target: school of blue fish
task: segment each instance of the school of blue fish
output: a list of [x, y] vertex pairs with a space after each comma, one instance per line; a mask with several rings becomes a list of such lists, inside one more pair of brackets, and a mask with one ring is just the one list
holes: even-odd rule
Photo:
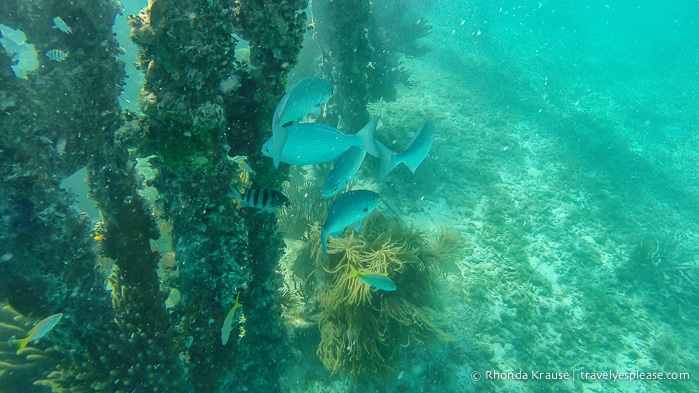
[[[314, 77], [303, 77], [282, 97], [275, 110], [272, 120], [272, 136], [262, 145], [262, 153], [271, 158], [276, 169], [281, 161], [291, 165], [306, 165], [334, 162], [334, 166], [324, 182], [321, 196], [328, 198], [340, 192], [356, 175], [367, 154], [379, 158], [378, 180], [382, 180], [397, 166], [402, 163], [413, 173], [429, 153], [435, 137], [434, 123], [428, 118], [404, 152], [393, 151], [375, 139], [376, 130], [380, 125], [382, 102], [378, 105], [377, 112], [362, 129], [353, 134], [347, 134], [330, 125], [302, 121], [309, 114], [319, 114], [323, 104], [334, 95], [334, 86], [325, 80]], [[321, 231], [322, 258], [327, 258], [327, 243], [329, 235], [337, 238], [346, 227], [353, 225], [357, 231], [361, 223], [381, 202], [381, 195], [369, 190], [352, 190], [341, 194], [333, 203]], [[390, 277], [368, 272], [361, 272], [351, 265], [352, 275], [378, 290], [392, 291], [397, 289]]]

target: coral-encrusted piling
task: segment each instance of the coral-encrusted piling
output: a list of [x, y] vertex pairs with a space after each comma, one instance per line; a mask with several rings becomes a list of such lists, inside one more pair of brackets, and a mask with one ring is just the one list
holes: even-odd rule
[[336, 107], [333, 112], [341, 129], [356, 132], [370, 119], [366, 106], [368, 102], [368, 68], [371, 61], [371, 51], [367, 29], [369, 24], [371, 11], [371, 3], [367, 0], [338, 0], [330, 1], [324, 0], [313, 3], [313, 9], [317, 22], [317, 30], [326, 52], [325, 72], [334, 83], [336, 87], [336, 93], [333, 100]]
[[[171, 222], [178, 277], [167, 284], [178, 289], [183, 300], [173, 310], [178, 334], [185, 338], [182, 349], [189, 366], [192, 383], [196, 391], [277, 391], [279, 366], [287, 351], [286, 333], [281, 322], [278, 289], [282, 283], [275, 271], [282, 249], [275, 216], [238, 210], [229, 195], [231, 185], [235, 185], [237, 165], [229, 156], [246, 155], [255, 172], [253, 187], [280, 187], [284, 172], [273, 170], [268, 159], [261, 158], [260, 147], [269, 134], [273, 107], [283, 93], [287, 73], [294, 65], [306, 27], [305, 16], [300, 10], [306, 6], [304, 1], [285, 1], [273, 3], [250, 1], [231, 2], [198, 0], [182, 2], [157, 0], [131, 20], [134, 41], [141, 47], [140, 60], [146, 82], [140, 105], [146, 116], [142, 129], [145, 138], [139, 146], [139, 156], [156, 155], [150, 162], [159, 173], [151, 184], [158, 189], [158, 205], [163, 217]], [[238, 293], [245, 319], [235, 318], [230, 340], [224, 347], [221, 341], [221, 326]], [[241, 37], [249, 43], [249, 55], [236, 60], [235, 51]]]
[[[65, 316], [44, 341], [32, 345], [55, 346], [52, 357], [56, 369], [48, 375], [33, 375], [38, 383], [58, 391], [85, 392], [105, 389], [155, 391], [187, 391], [168, 332], [170, 328], [156, 272], [158, 257], [150, 249], [149, 240], [158, 236], [150, 214], [138, 195], [132, 160], [126, 153], [126, 147], [114, 144], [114, 134], [122, 122], [117, 101], [124, 79], [123, 65], [116, 57], [120, 50], [111, 30], [118, 9], [113, 1], [77, 0], [69, 3], [37, 0], [1, 2], [2, 23], [20, 28], [41, 51], [60, 50], [69, 55], [60, 62], [40, 56], [41, 66], [24, 80], [1, 70], [0, 109], [0, 141], [2, 181], [2, 254], [0, 295], [18, 311], [37, 320], [53, 313], [62, 312]], [[73, 208], [72, 197], [59, 186], [64, 178], [84, 166], [88, 167], [92, 195], [102, 210], [106, 232], [98, 238], [91, 233], [91, 219]], [[99, 247], [101, 239], [105, 254], [120, 268], [114, 276], [114, 308], [95, 252]], [[71, 29], [71, 35], [53, 28], [53, 18], [59, 15]]]

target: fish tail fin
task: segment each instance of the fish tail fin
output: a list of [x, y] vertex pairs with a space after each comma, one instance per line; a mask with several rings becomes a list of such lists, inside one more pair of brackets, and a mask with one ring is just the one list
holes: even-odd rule
[[353, 277], [357, 277], [359, 274], [358, 270], [351, 264], [349, 264], [350, 270], [350, 276]]
[[378, 117], [382, 116], [381, 115], [383, 101], [383, 97], [381, 97], [378, 103], [377, 112], [375, 116]]
[[379, 157], [380, 153], [375, 140], [375, 133], [377, 128], [380, 121], [380, 115], [382, 103], [381, 99], [377, 110], [377, 114], [374, 118], [370, 119], [368, 123], [357, 133], [361, 138], [364, 150], [369, 154], [375, 157]]
[[378, 147], [379, 151], [380, 164], [379, 165], [378, 179], [383, 180], [400, 162], [396, 162], [395, 159], [397, 155], [392, 151], [384, 145], [379, 142], [376, 142], [376, 146]]
[[427, 119], [418, 134], [410, 145], [403, 154], [402, 160], [412, 173], [414, 173], [418, 167], [428, 154], [434, 138], [435, 131], [433, 121]]
[[16, 344], [15, 345], [19, 344], [19, 347], [16, 353], [19, 354], [24, 350], [29, 341], [29, 338], [25, 338], [25, 339], [16, 340], [12, 340], [12, 344]]

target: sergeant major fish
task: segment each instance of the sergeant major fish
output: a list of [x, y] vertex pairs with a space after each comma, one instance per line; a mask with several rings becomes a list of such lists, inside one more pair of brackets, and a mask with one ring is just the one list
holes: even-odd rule
[[231, 188], [231, 192], [233, 199], [238, 200], [244, 206], [259, 209], [264, 213], [289, 204], [289, 199], [282, 193], [278, 191], [264, 188], [253, 188], [247, 190], [242, 194], [232, 187]]
[[16, 354], [20, 354], [25, 348], [28, 343], [32, 341], [38, 340], [43, 337], [52, 330], [55, 326], [61, 319], [63, 315], [62, 313], [58, 313], [50, 316], [42, 320], [35, 325], [29, 332], [27, 337], [23, 339], [14, 339], [14, 337], [10, 338], [7, 344], [19, 344], [19, 348]]
[[365, 272], [361, 272], [357, 270], [354, 266], [350, 264], [351, 277], [355, 277], [358, 278], [367, 284], [373, 287], [377, 290], [391, 291], [395, 291], [397, 288], [394, 282], [390, 278], [385, 275], [375, 273]]
[[358, 229], [360, 223], [365, 218], [379, 205], [381, 198], [377, 193], [367, 190], [354, 190], [340, 195], [334, 202], [331, 207], [325, 222], [321, 230], [321, 239], [323, 258], [327, 258], [327, 236], [337, 237], [343, 229], [350, 225], [355, 224], [355, 229]]
[[46, 52], [45, 51], [46, 56], [52, 60], [57, 61], [61, 61], [65, 60], [68, 56], [68, 53], [65, 52], [61, 50], [55, 49], [53, 49]]
[[379, 149], [380, 155], [380, 163], [378, 177], [380, 181], [387, 176], [398, 164], [403, 163], [414, 173], [417, 168], [426, 157], [430, 150], [435, 136], [435, 130], [433, 122], [428, 119], [424, 124], [407, 149], [401, 153], [395, 153], [381, 143], [377, 141], [376, 144]]
[[[293, 165], [305, 165], [322, 163], [332, 161], [336, 159], [353, 146], [360, 146], [370, 154], [376, 156], [380, 155], [374, 139], [376, 127], [366, 126], [355, 135], [348, 135], [333, 127], [324, 124], [314, 123], [292, 124], [284, 128], [289, 132], [280, 157], [280, 161]], [[273, 157], [273, 137], [265, 142], [262, 149], [263, 156]]]
[[304, 77], [295, 84], [290, 91], [285, 94], [278, 104], [273, 115], [272, 126], [273, 134], [272, 138], [271, 155], [275, 168], [277, 168], [281, 159], [283, 152], [283, 147], [286, 143], [288, 132], [284, 125], [302, 118], [319, 107], [331, 97], [334, 91], [334, 86], [330, 83], [317, 77]]

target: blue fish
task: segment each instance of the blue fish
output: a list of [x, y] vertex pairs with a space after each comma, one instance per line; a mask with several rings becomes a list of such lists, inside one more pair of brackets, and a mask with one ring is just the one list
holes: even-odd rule
[[[316, 123], [294, 123], [284, 128], [289, 132], [280, 157], [280, 161], [293, 165], [308, 165], [334, 161], [353, 146], [359, 146], [371, 154], [377, 156], [379, 152], [374, 139], [375, 127], [365, 127], [355, 135], [347, 135], [335, 128], [324, 124]], [[262, 154], [271, 158], [274, 142], [273, 137], [265, 142], [262, 148]]]
[[288, 135], [288, 130], [283, 126], [300, 119], [318, 108], [331, 97], [334, 92], [334, 86], [328, 82], [319, 78], [311, 77], [305, 77], [300, 80], [293, 86], [291, 90], [284, 95], [278, 104], [273, 115], [272, 125], [273, 135], [272, 140], [271, 155], [275, 168], [278, 167]]
[[291, 122], [299, 120], [310, 113], [319, 110], [321, 105], [325, 103], [334, 93], [334, 87], [331, 83], [319, 78], [313, 77], [304, 77], [294, 84], [291, 90], [287, 93], [287, 97], [279, 115], [279, 125], [284, 126]]
[[342, 189], [355, 175], [362, 163], [366, 155], [366, 150], [363, 149], [357, 146], [353, 146], [343, 154], [335, 163], [332, 170], [328, 175], [322, 187], [322, 195], [324, 198], [328, 198], [334, 195]]
[[363, 272], [358, 271], [355, 267], [350, 264], [351, 277], [356, 277], [377, 290], [390, 291], [395, 291], [397, 288], [394, 282], [390, 278], [385, 275], [375, 273]]
[[[344, 153], [337, 161], [323, 184], [322, 195], [325, 199], [334, 195], [346, 185], [348, 181], [353, 178], [361, 165], [366, 155], [366, 150], [362, 149], [357, 146], [353, 146]], [[368, 132], [375, 131], [381, 122], [380, 117], [382, 105], [382, 98], [379, 102], [376, 115], [360, 131]]]
[[57, 16], [52, 19], [56, 28], [57, 28], [61, 31], [67, 34], [71, 34], [72, 30], [60, 16]]
[[362, 220], [368, 216], [381, 202], [381, 198], [377, 193], [367, 190], [354, 190], [340, 195], [334, 202], [331, 207], [324, 225], [321, 230], [321, 239], [323, 258], [327, 258], [327, 236], [337, 237], [343, 229], [350, 225], [355, 225], [357, 230]]
[[407, 149], [401, 153], [395, 153], [381, 143], [377, 141], [376, 144], [379, 149], [380, 155], [380, 163], [378, 177], [380, 181], [387, 176], [398, 164], [403, 163], [414, 173], [417, 168], [426, 157], [430, 150], [435, 137], [435, 130], [433, 122], [427, 119], [424, 124]]
[[68, 57], [68, 53], [65, 52], [61, 50], [55, 49], [53, 49], [46, 52], [46, 56], [52, 60], [57, 61], [62, 61], [64, 60]]

